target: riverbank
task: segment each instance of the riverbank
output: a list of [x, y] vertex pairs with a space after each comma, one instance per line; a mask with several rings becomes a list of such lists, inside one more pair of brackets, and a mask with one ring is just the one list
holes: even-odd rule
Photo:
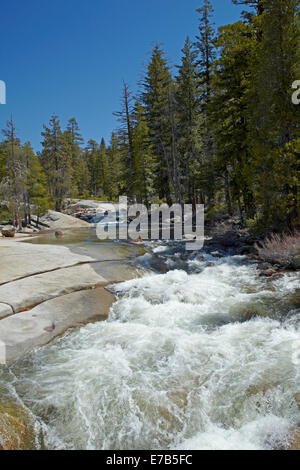
[[[111, 244], [103, 244], [103, 248], [89, 255], [84, 254], [84, 250], [72, 251], [68, 246], [48, 244], [39, 244], [43, 237], [37, 238], [35, 244], [24, 242], [24, 238], [7, 239], [0, 238], [0, 340], [5, 346], [6, 361], [10, 363], [18, 359], [35, 347], [46, 344], [70, 328], [97, 319], [105, 319], [114, 300], [114, 296], [104, 288], [108, 285], [123, 281], [134, 277], [136, 273], [135, 269], [130, 269], [127, 263], [130, 253], [125, 247], [121, 250], [119, 246]], [[55, 234], [51, 232], [48, 239], [56, 243]]]
[[[19, 399], [15, 402], [0, 399], [0, 448], [94, 449], [171, 448], [297, 449], [299, 445], [299, 385], [296, 372], [297, 365], [291, 361], [292, 344], [299, 337], [298, 322], [300, 301], [298, 275], [295, 271], [266, 275], [252, 255], [253, 243], [242, 234], [229, 232], [208, 239], [202, 252], [185, 252], [184, 243], [151, 243], [143, 250], [143, 244], [108, 242], [98, 242], [94, 228], [90, 226], [73, 231], [65, 229], [63, 238], [56, 239], [54, 231], [49, 231], [27, 242], [16, 239], [0, 239], [0, 305], [3, 313], [0, 328], [7, 336], [2, 338], [9, 344], [9, 367], [3, 369], [2, 379]], [[131, 262], [138, 256], [140, 264], [153, 273], [141, 278]], [[39, 431], [34, 433], [36, 441], [32, 440], [32, 422]], [[1, 441], [2, 429], [6, 429], [5, 439]], [[38, 437], [40, 432], [43, 436], [42, 443]]]
[[228, 255], [220, 257], [210, 252], [187, 254], [181, 244], [171, 243], [152, 244], [150, 249], [138, 261], [150, 267], [151, 274], [114, 285], [113, 292], [117, 298], [111, 308], [107, 321], [91, 323], [72, 330], [41, 348], [36, 348], [5, 370], [0, 377], [0, 387], [8, 388], [32, 416], [36, 427], [44, 438], [35, 444], [35, 448], [58, 449], [217, 449], [284, 449], [297, 447], [299, 415], [298, 402], [299, 384], [297, 358], [293, 353], [293, 345], [299, 337], [299, 276], [293, 271], [277, 279], [260, 276], [256, 263], [247, 261], [245, 256]]

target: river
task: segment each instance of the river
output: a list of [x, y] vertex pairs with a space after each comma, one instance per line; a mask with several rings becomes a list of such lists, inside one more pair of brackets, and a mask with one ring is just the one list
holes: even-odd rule
[[22, 403], [33, 416], [37, 432], [36, 448], [59, 449], [237, 449], [277, 449], [287, 447], [291, 428], [300, 424], [300, 414], [296, 398], [300, 391], [300, 359], [297, 354], [300, 338], [300, 312], [299, 273], [287, 273], [275, 280], [259, 276], [256, 263], [251, 263], [241, 256], [228, 255], [218, 259], [207, 253], [187, 255], [178, 244], [148, 243], [146, 254], [138, 257], [136, 264], [145, 270], [143, 276], [111, 287], [118, 298], [111, 310], [107, 321], [90, 324], [70, 331], [50, 344], [33, 352], [7, 370], [2, 370], [2, 385]]

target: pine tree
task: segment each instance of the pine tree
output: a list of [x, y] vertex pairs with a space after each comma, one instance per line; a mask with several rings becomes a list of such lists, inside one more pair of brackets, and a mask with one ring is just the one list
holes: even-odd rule
[[210, 105], [212, 93], [212, 81], [214, 61], [216, 56], [214, 43], [215, 35], [214, 24], [211, 19], [214, 12], [210, 0], [203, 0], [203, 6], [196, 11], [200, 14], [199, 34], [196, 38], [195, 44], [198, 55], [200, 102], [200, 109], [202, 114], [201, 131], [202, 148], [200, 160], [200, 172], [198, 182], [199, 188], [202, 195], [202, 202], [209, 207], [212, 205], [215, 191], [214, 168], [214, 144], [211, 130], [210, 115]]
[[134, 153], [133, 130], [133, 99], [132, 94], [127, 84], [124, 81], [123, 86], [123, 90], [121, 100], [121, 111], [114, 113], [120, 124], [118, 132], [121, 142], [123, 177], [126, 195], [133, 200], [135, 199], [134, 188], [135, 171], [134, 164]]
[[147, 205], [153, 200], [154, 196], [153, 179], [155, 168], [155, 163], [150, 139], [149, 130], [144, 108], [140, 102], [136, 102], [134, 110], [135, 119], [134, 136], [134, 165], [135, 171], [134, 190], [136, 197], [138, 203], [144, 203]]
[[240, 5], [245, 4], [243, 5], [248, 5], [256, 10], [257, 15], [261, 15], [264, 11], [264, 0], [232, 0], [232, 2], [236, 5]]
[[176, 80], [177, 85], [176, 92], [177, 125], [178, 143], [178, 149], [180, 157], [180, 166], [178, 170], [181, 183], [181, 190], [189, 203], [196, 202], [197, 198], [197, 175], [199, 171], [199, 157], [201, 148], [200, 133], [200, 121], [201, 119], [199, 107], [200, 100], [199, 91], [199, 81], [197, 63], [197, 54], [189, 38], [187, 38], [182, 53], [183, 53], [181, 65], [178, 67], [179, 71]]
[[98, 157], [99, 173], [99, 187], [101, 188], [102, 194], [103, 195], [107, 196], [109, 193], [109, 189], [108, 168], [108, 158], [106, 146], [104, 138], [102, 138], [100, 145]]
[[158, 44], [153, 49], [152, 54], [143, 83], [144, 90], [142, 96], [142, 100], [145, 108], [153, 150], [156, 160], [156, 172], [154, 180], [155, 187], [160, 199], [166, 199], [169, 205], [172, 201], [171, 196], [172, 172], [171, 147], [171, 139], [172, 125], [170, 117], [170, 89], [172, 82], [172, 77], [163, 51]]
[[248, 99], [251, 58], [256, 45], [254, 30], [251, 26], [240, 22], [220, 28], [217, 44], [220, 50], [220, 57], [216, 63], [216, 69], [214, 79], [214, 95], [211, 108], [217, 156], [216, 161], [216, 169], [224, 190], [228, 213], [232, 214], [233, 208], [232, 204], [237, 202], [240, 214], [241, 221], [245, 222], [244, 217], [254, 218], [255, 210], [252, 188], [251, 153], [248, 140], [249, 134], [249, 120]]
[[56, 115], [53, 115], [50, 120], [48, 128], [45, 124], [43, 133], [42, 131], [43, 140], [42, 142], [43, 150], [41, 154], [41, 162], [47, 177], [48, 188], [49, 192], [55, 203], [55, 207], [56, 211], [61, 211], [63, 207], [64, 198], [71, 195], [72, 175], [72, 149], [68, 138], [68, 134], [62, 132], [59, 119]]
[[90, 139], [88, 142], [85, 152], [85, 158], [90, 177], [89, 184], [89, 191], [92, 196], [97, 196], [99, 191], [99, 182], [100, 178], [98, 161], [99, 149], [98, 143], [94, 140]]
[[[298, 188], [299, 140], [300, 108], [292, 104], [291, 95], [292, 91], [291, 86], [300, 71], [299, 44], [299, 0], [263, 0], [264, 11], [256, 20], [262, 32], [260, 41], [258, 42], [256, 52], [252, 66], [251, 88], [251, 104], [250, 108], [252, 120], [251, 131], [251, 148], [255, 159], [254, 168], [257, 175], [256, 192], [256, 197], [261, 211], [264, 224], [268, 226], [286, 225], [291, 228], [299, 224], [299, 192]], [[290, 174], [282, 173], [282, 160], [286, 163], [285, 167], [289, 168]]]
[[72, 193], [74, 196], [81, 195], [87, 195], [89, 175], [86, 163], [84, 157], [84, 153], [81, 146], [84, 142], [77, 122], [75, 118], [71, 118], [68, 122], [66, 132], [66, 137], [69, 143], [71, 154], [72, 176]]
[[[7, 155], [6, 146], [5, 142], [0, 142], [0, 193], [0, 197], [4, 195], [2, 194], [3, 190], [3, 184], [6, 180], [7, 176]], [[7, 201], [1, 199], [0, 204], [0, 220], [2, 221], [8, 216], [9, 212]]]
[[17, 229], [21, 229], [22, 224], [21, 217], [21, 210], [23, 201], [24, 187], [24, 177], [25, 171], [24, 164], [21, 158], [20, 140], [16, 137], [16, 128], [12, 118], [7, 123], [7, 127], [2, 132], [5, 137], [4, 149], [6, 156], [6, 162], [7, 168], [6, 175], [1, 182], [1, 193], [8, 202], [9, 208], [12, 218], [12, 223]]
[[108, 173], [107, 180], [108, 188], [107, 193], [111, 200], [117, 200], [119, 196], [123, 193], [124, 187], [124, 183], [122, 179], [121, 154], [119, 140], [117, 134], [113, 131], [111, 138], [110, 144], [107, 150], [108, 160]]
[[214, 24], [211, 20], [214, 10], [210, 1], [208, 0], [203, 0], [203, 6], [196, 11], [200, 14], [199, 27], [199, 35], [196, 36], [196, 41], [195, 45], [199, 55], [199, 59], [198, 63], [199, 69], [199, 74], [201, 90], [201, 98], [202, 110], [206, 113], [212, 90], [211, 84], [213, 69], [213, 65], [216, 55], [214, 43], [215, 35]]
[[25, 225], [31, 224], [31, 216], [33, 212], [38, 217], [44, 213], [51, 207], [50, 200], [47, 193], [47, 183], [46, 176], [43, 171], [39, 159], [35, 154], [30, 143], [26, 141], [22, 147], [22, 157], [24, 164], [25, 171], [24, 178], [24, 219]]

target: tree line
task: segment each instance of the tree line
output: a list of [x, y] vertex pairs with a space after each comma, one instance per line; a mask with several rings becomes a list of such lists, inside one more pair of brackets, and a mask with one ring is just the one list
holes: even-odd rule
[[199, 21], [198, 35], [194, 38], [187, 37], [182, 50], [181, 63], [173, 71], [160, 44], [155, 45], [136, 94], [132, 93], [127, 83], [123, 84], [120, 109], [116, 114], [120, 126], [112, 133], [110, 142], [89, 140], [85, 145], [75, 118], [70, 119], [63, 130], [57, 116], [53, 115], [42, 131], [42, 151], [36, 155], [28, 142], [22, 145], [18, 138], [13, 120], [8, 121], [0, 147], [0, 190], [3, 198], [8, 204], [13, 224], [29, 223], [32, 211], [39, 214], [51, 207], [61, 211], [66, 197], [97, 197], [116, 201], [119, 195], [126, 195], [133, 201], [149, 204], [153, 202], [204, 204], [208, 216], [212, 218], [218, 214], [239, 216], [241, 224], [279, 229], [299, 227], [300, 107], [292, 103], [292, 83], [300, 78], [299, 31], [299, 0], [231, 0], [236, 4], [245, 4], [248, 9], [243, 12], [239, 21], [216, 30], [213, 20], [213, 8], [210, 0], [203, 0], [201, 8], [197, 10]]

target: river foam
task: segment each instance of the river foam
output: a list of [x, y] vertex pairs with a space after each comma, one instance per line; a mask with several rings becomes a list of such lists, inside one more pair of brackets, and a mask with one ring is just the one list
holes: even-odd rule
[[229, 257], [214, 261], [214, 266], [207, 265], [208, 255], [204, 259], [191, 261], [191, 273], [176, 269], [165, 274], [151, 274], [113, 287], [119, 299], [111, 309], [108, 321], [89, 325], [73, 331], [44, 348], [35, 351], [14, 367], [12, 383], [18, 395], [41, 423], [46, 448], [87, 449], [272, 449], [287, 447], [290, 428], [300, 423], [300, 415], [295, 398], [300, 389], [300, 367], [293, 355], [293, 345], [299, 341], [300, 316], [291, 299], [299, 285], [299, 278], [295, 275], [288, 275], [271, 283], [259, 277], [255, 265], [246, 265], [241, 257]]

